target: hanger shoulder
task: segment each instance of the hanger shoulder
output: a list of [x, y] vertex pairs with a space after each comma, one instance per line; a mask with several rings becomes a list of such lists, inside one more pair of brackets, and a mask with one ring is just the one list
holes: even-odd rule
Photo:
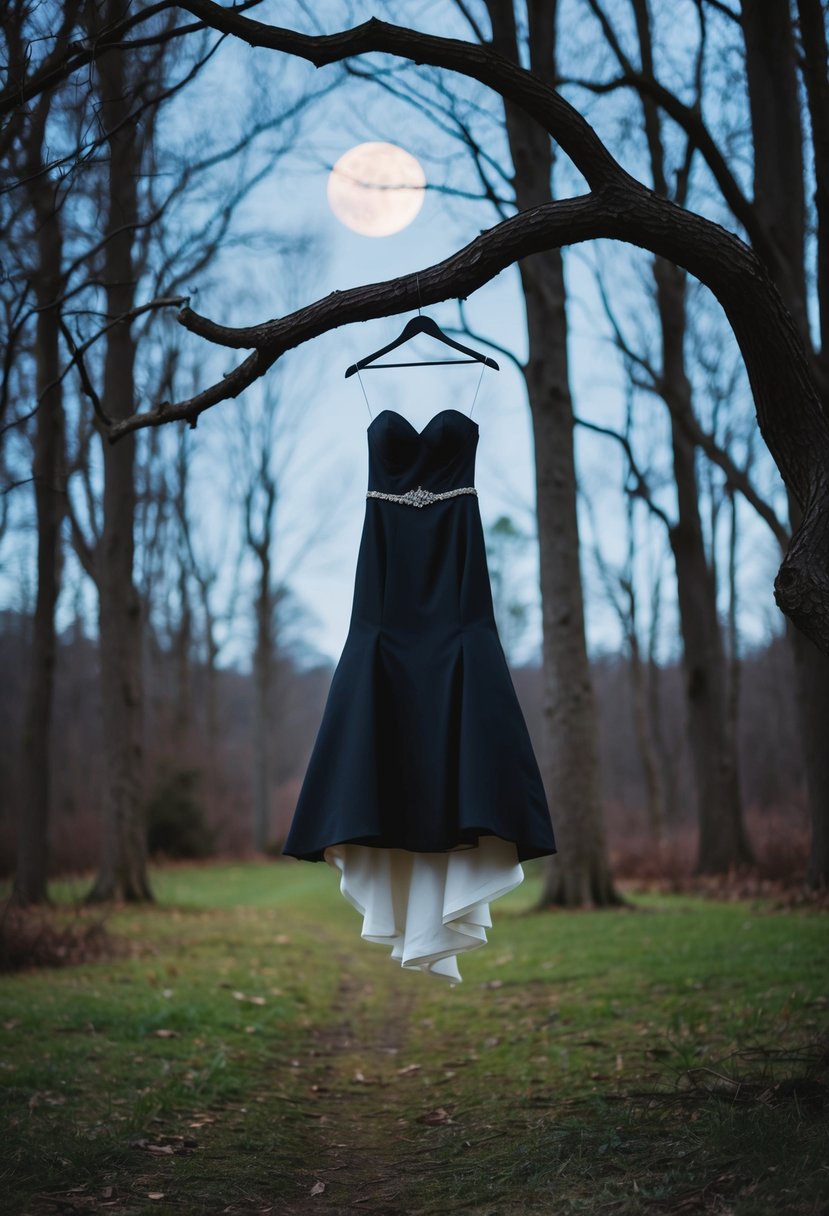
[[[468, 356], [474, 361], [496, 370], [500, 370], [498, 364], [495, 360], [457, 342], [442, 331], [433, 318], [419, 314], [408, 321], [398, 338], [382, 348], [365, 357], [349, 367], [344, 374], [346, 379], [362, 369], [369, 367], [374, 361], [421, 333], [428, 335]], [[428, 365], [431, 361], [422, 361], [422, 365]], [[414, 363], [407, 366], [418, 366]]]
[[422, 318], [418, 317], [410, 320], [406, 325], [400, 335], [395, 340], [352, 365], [345, 371], [345, 377], [348, 378], [359, 370], [369, 366], [372, 362], [395, 349], [420, 331], [414, 328], [416, 322]]

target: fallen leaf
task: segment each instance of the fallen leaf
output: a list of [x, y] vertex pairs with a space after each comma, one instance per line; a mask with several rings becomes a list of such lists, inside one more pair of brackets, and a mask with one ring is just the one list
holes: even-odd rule
[[236, 990], [232, 994], [236, 1000], [261, 1006], [266, 1005], [266, 998], [259, 996], [249, 996], [243, 992]]
[[149, 1192], [147, 1198], [153, 1200], [160, 1200], [165, 1197], [165, 1193], [161, 1192]]
[[421, 1070], [421, 1064], [413, 1063], [397, 1070], [397, 1075], [404, 1076], [412, 1075]]
[[171, 1136], [168, 1142], [157, 1144], [150, 1142], [146, 1137], [132, 1142], [132, 1146], [154, 1155], [160, 1155], [167, 1156], [194, 1150], [198, 1147], [198, 1140], [181, 1136]]
[[179, 1037], [178, 1032], [172, 1029], [164, 1028], [160, 1028], [151, 1032], [152, 1036], [164, 1039], [170, 1039]]
[[416, 1121], [422, 1123], [430, 1125], [439, 1125], [453, 1122], [452, 1118], [444, 1108], [438, 1108], [417, 1117]]
[[311, 1189], [309, 1194], [312, 1196], [320, 1195], [324, 1192], [326, 1188], [326, 1184], [321, 1181], [317, 1181]]

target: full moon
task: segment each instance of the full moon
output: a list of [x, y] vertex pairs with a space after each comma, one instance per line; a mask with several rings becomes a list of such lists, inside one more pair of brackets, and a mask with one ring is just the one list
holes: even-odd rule
[[353, 147], [337, 160], [328, 178], [327, 197], [332, 211], [345, 226], [362, 235], [378, 237], [391, 235], [405, 228], [415, 219], [423, 204], [426, 180], [422, 167], [416, 158], [398, 146], [382, 142], [368, 142]]

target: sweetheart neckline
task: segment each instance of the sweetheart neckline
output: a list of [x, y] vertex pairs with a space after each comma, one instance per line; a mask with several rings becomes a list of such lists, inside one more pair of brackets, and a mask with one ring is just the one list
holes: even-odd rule
[[387, 408], [380, 411], [374, 418], [366, 429], [368, 432], [377, 420], [384, 414], [390, 414], [402, 420], [412, 431], [418, 438], [422, 438], [425, 433], [435, 420], [446, 414], [452, 413], [457, 414], [468, 421], [479, 431], [478, 423], [465, 413], [452, 407], [449, 407], [432, 416], [422, 430], [418, 431], [410, 421], [401, 414], [394, 410]]

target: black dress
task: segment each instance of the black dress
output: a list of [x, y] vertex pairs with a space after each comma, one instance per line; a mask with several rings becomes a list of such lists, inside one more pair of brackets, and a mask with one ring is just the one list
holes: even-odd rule
[[[417, 966], [458, 980], [451, 962], [436, 968], [435, 950], [426, 962], [406, 948], [406, 907], [411, 922], [436, 882], [432, 872], [424, 884], [412, 876], [411, 865], [456, 869], [454, 886], [480, 891], [475, 945], [484, 942], [488, 911], [479, 906], [520, 881], [522, 860], [557, 852], [541, 776], [496, 627], [481, 518], [473, 481], [479, 426], [466, 414], [450, 407], [435, 415], [420, 433], [396, 411], [382, 410], [367, 427], [369, 470], [366, 510], [357, 563], [350, 628], [332, 682], [283, 852], [308, 861], [327, 860], [343, 874], [342, 892], [372, 921], [366, 902], [387, 902], [362, 935], [391, 943], [404, 966]], [[452, 899], [469, 926], [470, 904], [457, 889]], [[443, 959], [471, 946], [454, 944], [457, 934], [448, 938]], [[436, 880], [441, 890], [453, 885], [451, 872]], [[360, 881], [348, 883], [348, 862]]]

